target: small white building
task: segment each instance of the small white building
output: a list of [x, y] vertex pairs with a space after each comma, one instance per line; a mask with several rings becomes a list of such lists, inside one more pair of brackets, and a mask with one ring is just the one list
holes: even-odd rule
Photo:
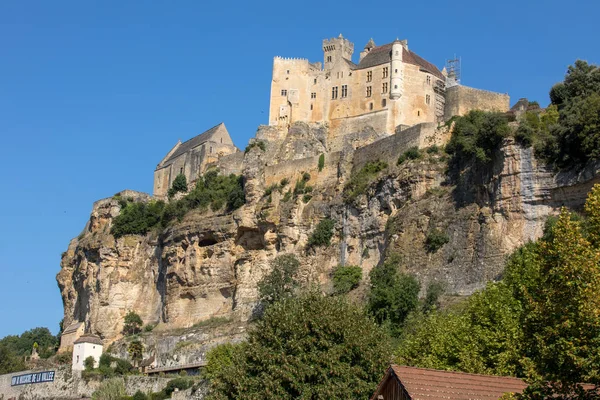
[[94, 359], [94, 368], [98, 367], [100, 357], [103, 352], [103, 343], [100, 337], [92, 334], [84, 334], [74, 342], [72, 364], [72, 371], [81, 371], [85, 369], [84, 362], [86, 358], [92, 356]]

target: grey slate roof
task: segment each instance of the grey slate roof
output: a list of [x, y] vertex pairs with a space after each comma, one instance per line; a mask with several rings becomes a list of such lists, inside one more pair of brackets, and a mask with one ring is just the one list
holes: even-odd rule
[[[359, 63], [357, 69], [364, 69], [391, 62], [392, 43], [391, 43], [373, 48]], [[435, 65], [427, 61], [413, 52], [403, 47], [403, 62], [410, 64], [416, 65], [440, 79], [445, 80], [443, 75]]]
[[90, 343], [99, 345], [103, 345], [103, 343], [100, 337], [96, 335], [90, 334], [84, 334], [74, 342], [74, 344], [83, 343]]
[[183, 154], [205, 142], [209, 140], [212, 136], [223, 123], [223, 121], [217, 125], [213, 127], [199, 135], [182, 143], [172, 155], [168, 159], [163, 162], [166, 164]]

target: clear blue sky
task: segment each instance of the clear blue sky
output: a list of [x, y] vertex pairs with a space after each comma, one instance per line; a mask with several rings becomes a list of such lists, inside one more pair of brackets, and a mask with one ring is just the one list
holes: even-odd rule
[[511, 94], [513, 104], [521, 96], [547, 103], [549, 86], [562, 79], [567, 66], [578, 58], [600, 63], [597, 23], [600, 2], [593, 0], [545, 0], [384, 2], [322, 1], [71, 1], [47, 1], [5, 0], [0, 3], [0, 128], [2, 167], [0, 209], [0, 337], [44, 325], [56, 333], [63, 309], [55, 279], [61, 254], [84, 227], [93, 202], [127, 188], [151, 193], [154, 166], [178, 139], [185, 140], [224, 120], [237, 146], [243, 149], [259, 124], [267, 123], [272, 58], [276, 55], [322, 61], [321, 40], [343, 34], [355, 43], [355, 58], [371, 36], [380, 45], [398, 38], [409, 40], [409, 48], [440, 67], [455, 54], [462, 57], [463, 84]]

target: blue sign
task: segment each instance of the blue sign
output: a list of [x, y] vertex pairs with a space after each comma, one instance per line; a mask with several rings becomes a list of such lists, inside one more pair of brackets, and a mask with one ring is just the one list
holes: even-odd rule
[[13, 376], [11, 380], [11, 386], [16, 386], [20, 385], [38, 383], [49, 382], [53, 382], [55, 375], [55, 371], [42, 371], [44, 372], [31, 373], [17, 376]]

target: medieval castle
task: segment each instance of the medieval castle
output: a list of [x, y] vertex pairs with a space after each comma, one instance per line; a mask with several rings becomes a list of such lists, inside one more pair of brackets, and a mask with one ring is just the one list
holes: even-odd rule
[[[509, 111], [509, 95], [462, 86], [445, 68], [441, 70], [409, 49], [407, 40], [398, 40], [379, 46], [371, 39], [360, 53], [358, 65], [353, 62], [354, 44], [340, 34], [337, 38], [327, 39], [322, 42], [323, 62], [312, 63], [305, 59], [274, 58], [269, 111], [269, 126], [279, 131], [283, 137], [293, 122], [326, 125], [330, 142], [328, 151], [339, 151], [347, 141], [347, 136], [370, 127], [379, 136], [354, 144], [354, 148], [361, 147], [381, 138], [395, 134], [400, 135], [408, 128], [419, 125], [431, 127], [444, 122], [456, 115], [462, 115], [473, 109], [503, 112]], [[157, 166], [154, 175], [154, 196], [163, 197], [178, 174], [184, 174], [189, 182], [193, 181], [211, 165], [218, 165], [230, 172], [237, 172], [230, 164], [240, 165], [242, 155], [234, 145], [223, 123], [183, 143], [178, 142]], [[422, 138], [415, 143], [422, 145]]]

